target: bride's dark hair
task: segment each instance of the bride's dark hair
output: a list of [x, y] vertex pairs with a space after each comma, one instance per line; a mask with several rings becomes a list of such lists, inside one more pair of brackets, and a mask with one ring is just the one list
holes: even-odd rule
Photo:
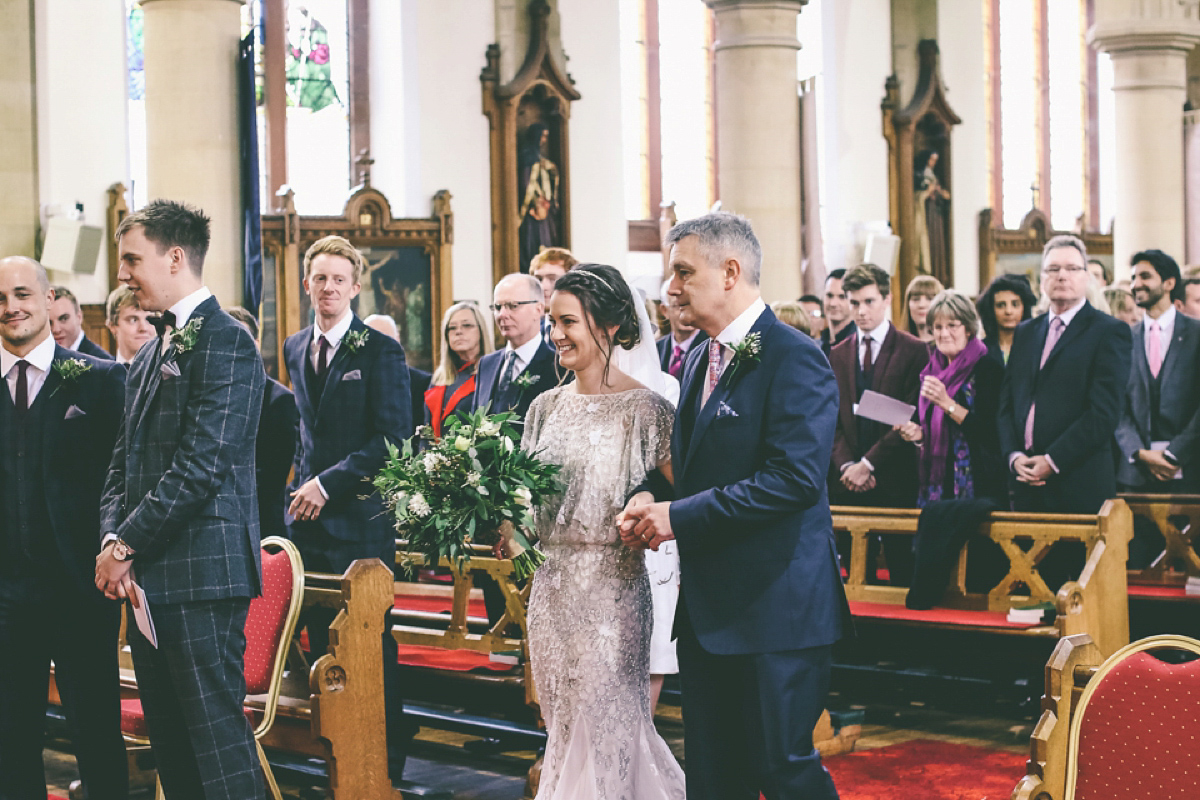
[[[556, 281], [554, 290], [570, 293], [577, 299], [586, 315], [589, 331], [597, 345], [605, 355], [605, 381], [611, 364], [612, 347], [617, 346], [630, 350], [638, 344], [641, 337], [634, 297], [626, 281], [614, 267], [600, 264], [587, 263], [577, 265]], [[610, 337], [607, 330], [615, 325], [617, 331]]]

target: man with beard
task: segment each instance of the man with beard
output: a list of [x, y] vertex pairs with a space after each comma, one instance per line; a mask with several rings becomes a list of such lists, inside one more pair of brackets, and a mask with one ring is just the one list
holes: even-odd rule
[[828, 360], [833, 347], [853, 335], [857, 330], [851, 314], [850, 304], [843, 286], [843, 280], [846, 274], [846, 269], [836, 269], [829, 273], [825, 285], [824, 311], [826, 324], [820, 335], [820, 346]]

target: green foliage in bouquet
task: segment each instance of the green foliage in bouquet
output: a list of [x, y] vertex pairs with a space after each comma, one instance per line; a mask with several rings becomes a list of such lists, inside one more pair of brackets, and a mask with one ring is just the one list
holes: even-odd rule
[[417, 442], [431, 437], [432, 431], [424, 425], [398, 449], [389, 442], [387, 462], [374, 481], [401, 535], [408, 539], [408, 552], [422, 554], [431, 566], [444, 557], [459, 567], [470, 557], [471, 543], [494, 544], [502, 526], [512, 532], [507, 545], [518, 580], [529, 576], [546, 558], [529, 543], [533, 527], [532, 510], [563, 488], [557, 477], [560, 466], [545, 463], [519, 446], [519, 437], [510, 423], [517, 415], [510, 413], [490, 415], [483, 409], [463, 417], [450, 415], [440, 439], [432, 439], [425, 450], [418, 452]]

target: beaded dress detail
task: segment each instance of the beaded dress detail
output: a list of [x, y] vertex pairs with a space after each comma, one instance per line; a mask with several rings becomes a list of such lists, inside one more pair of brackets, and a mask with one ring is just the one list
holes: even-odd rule
[[649, 704], [649, 653], [653, 616], [650, 587], [642, 552], [622, 545], [615, 522], [629, 492], [659, 463], [668, 459], [674, 412], [667, 399], [645, 388], [608, 395], [579, 395], [573, 383], [536, 397], [526, 417], [522, 446], [549, 462], [561, 465], [565, 491], [534, 512], [541, 547], [547, 559], [534, 575], [528, 611], [528, 635], [532, 672], [549, 735], [537, 800], [677, 800], [685, 797], [683, 771], [654, 727]]

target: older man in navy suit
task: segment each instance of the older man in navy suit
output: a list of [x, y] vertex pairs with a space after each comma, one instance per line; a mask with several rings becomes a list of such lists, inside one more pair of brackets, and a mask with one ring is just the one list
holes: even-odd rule
[[100, 528], [104, 544], [96, 563], [96, 584], [111, 597], [134, 597], [132, 567], [149, 602], [158, 640], [152, 643], [132, 624], [127, 630], [157, 771], [167, 797], [248, 799], [264, 797], [265, 784], [249, 722], [245, 719], [244, 628], [251, 598], [260, 593], [260, 543], [253, 446], [261, 409], [265, 372], [250, 333], [222, 310], [201, 279], [209, 239], [209, 220], [201, 211], [181, 203], [157, 200], [124, 219], [117, 231], [120, 262], [118, 277], [135, 293], [143, 310], [162, 312], [162, 333], [138, 351], [129, 369], [124, 418], [104, 489]]
[[6, 511], [0, 533], [5, 556], [0, 565], [0, 651], [20, 655], [22, 680], [6, 682], [0, 690], [0, 797], [15, 800], [41, 800], [47, 796], [42, 756], [48, 674], [52, 659], [82, 780], [89, 798], [125, 798], [129, 786], [121, 729], [117, 645], [120, 605], [103, 597], [93, 582], [101, 492], [123, 412], [125, 371], [109, 359], [101, 360], [56, 345], [48, 321], [53, 295], [44, 269], [30, 258], [0, 258], [0, 371], [6, 380], [0, 398], [0, 436], [7, 445], [0, 450], [0, 495]]
[[[306, 569], [342, 574], [354, 560], [377, 558], [395, 569], [395, 531], [379, 495], [368, 483], [384, 466], [387, 443], [398, 445], [413, 434], [410, 386], [403, 347], [390, 337], [366, 326], [352, 311], [351, 302], [358, 294], [365, 263], [360, 252], [342, 236], [328, 236], [311, 245], [304, 258], [304, 282], [315, 316], [315, 324], [287, 338], [284, 345], [285, 364], [292, 380], [300, 416], [300, 442], [295, 464], [295, 487], [289, 509], [291, 535], [305, 560]], [[392, 776], [398, 779], [402, 773], [407, 739], [415, 732], [405, 725], [397, 680], [397, 646], [388, 625], [382, 638], [387, 722]], [[314, 658], [328, 649], [328, 628], [335, 612], [315, 608], [304, 618]]]
[[656, 548], [665, 540], [676, 539], [680, 555], [681, 592], [675, 620], [683, 697], [688, 797], [692, 800], [754, 800], [760, 795], [797, 800], [836, 798], [837, 793], [812, 744], [812, 730], [823, 709], [829, 682], [832, 646], [848, 627], [848, 610], [838, 568], [825, 480], [838, 408], [838, 385], [815, 341], [778, 321], [759, 296], [761, 250], [747, 220], [732, 214], [716, 213], [681, 223], [668, 233], [673, 274], [669, 293], [678, 300], [683, 320], [710, 334], [710, 343], [692, 354], [685, 368], [672, 443], [674, 501], [658, 502], [645, 490], [631, 497], [621, 523], [622, 537], [628, 545]]
[[535, 277], [523, 274], [510, 274], [501, 279], [494, 289], [494, 301], [491, 307], [506, 346], [479, 359], [473, 409], [488, 407], [491, 413], [514, 412], [518, 418], [518, 429], [534, 398], [557, 385], [554, 350], [548, 346], [540, 334], [540, 324], [545, 312], [543, 287]]

